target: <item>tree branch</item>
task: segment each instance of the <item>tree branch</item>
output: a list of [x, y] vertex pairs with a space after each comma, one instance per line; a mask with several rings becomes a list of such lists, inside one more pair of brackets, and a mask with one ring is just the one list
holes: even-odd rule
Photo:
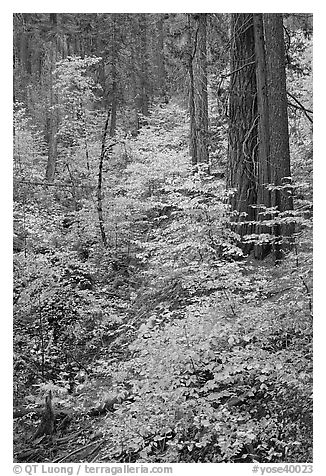
[[99, 160], [98, 186], [97, 189], [97, 204], [99, 223], [102, 241], [105, 248], [108, 246], [107, 239], [104, 224], [103, 210], [102, 197], [103, 199], [102, 192], [103, 166], [105, 155], [116, 143], [113, 143], [106, 147], [106, 139], [108, 131], [109, 122], [111, 114], [111, 109], [108, 109], [107, 116], [104, 128], [102, 139], [101, 150], [101, 154]]
[[298, 106], [295, 105], [291, 103], [287, 103], [291, 106], [294, 107], [303, 111], [308, 120], [312, 123], [313, 123], [313, 119], [308, 115], [308, 113], [313, 114], [313, 111], [308, 109], [296, 98], [291, 93], [287, 92], [287, 95], [291, 98], [296, 102]]
[[226, 78], [233, 75], [234, 74], [251, 65], [255, 64], [255, 61], [252, 61], [243, 65], [237, 69], [225, 75], [223, 75], [220, 77]]
[[[25, 180], [22, 180], [14, 178], [14, 182], [22, 184], [25, 184], [35, 186], [45, 186], [45, 187], [49, 186], [65, 188], [72, 188], [73, 184], [50, 183], [48, 182], [37, 182]], [[93, 185], [91, 185], [79, 184], [78, 187], [85, 188], [93, 188]]]

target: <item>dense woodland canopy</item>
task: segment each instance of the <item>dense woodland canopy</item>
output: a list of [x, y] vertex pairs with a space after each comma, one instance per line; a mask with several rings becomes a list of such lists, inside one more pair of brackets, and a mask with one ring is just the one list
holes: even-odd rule
[[14, 198], [14, 460], [24, 462], [312, 462], [312, 16], [307, 14], [190, 14], [14, 13]]

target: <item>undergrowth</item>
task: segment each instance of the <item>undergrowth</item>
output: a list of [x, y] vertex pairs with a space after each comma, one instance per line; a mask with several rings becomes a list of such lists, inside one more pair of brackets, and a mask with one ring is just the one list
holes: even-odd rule
[[[270, 257], [260, 263], [240, 251], [238, 236], [228, 227], [229, 213], [224, 181], [203, 172], [193, 175], [189, 165], [187, 147], [187, 123], [183, 109], [172, 103], [163, 107], [157, 106], [137, 138], [121, 137], [105, 165], [104, 220], [109, 243], [107, 250], [101, 245], [94, 196], [99, 145], [96, 133], [89, 144], [90, 175], [85, 180], [88, 188], [83, 196], [71, 196], [63, 189], [56, 192], [36, 188], [27, 196], [23, 183], [16, 190], [17, 209], [15, 214], [17, 237], [24, 241], [24, 248], [15, 253], [14, 390], [15, 405], [27, 407], [30, 413], [16, 420], [16, 460], [28, 460], [24, 451], [37, 424], [33, 410], [39, 407], [47, 390], [52, 389], [56, 408], [73, 415], [71, 425], [101, 432], [102, 444], [96, 461], [166, 462], [309, 462], [312, 457], [312, 376], [311, 217], [305, 206], [311, 202], [301, 182], [306, 142], [298, 152], [297, 184], [302, 189], [296, 202], [298, 214], [304, 205], [304, 220], [296, 220], [295, 244], [282, 263], [275, 266]], [[19, 137], [19, 157], [28, 156], [31, 146], [35, 152], [30, 175], [36, 180], [44, 160], [40, 138], [32, 131]], [[32, 454], [31, 458], [50, 461], [63, 450], [55, 442], [43, 444], [43, 456]], [[28, 121], [21, 108], [15, 118], [26, 126]], [[57, 439], [67, 431], [58, 429]], [[25, 177], [24, 170], [20, 170], [20, 179]]]

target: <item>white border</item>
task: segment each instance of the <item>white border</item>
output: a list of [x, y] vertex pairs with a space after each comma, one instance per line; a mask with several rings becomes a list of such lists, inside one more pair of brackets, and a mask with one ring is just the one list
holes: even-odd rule
[[[325, 92], [326, 72], [324, 67], [326, 46], [325, 35], [326, 24], [325, 9], [319, 2], [297, 0], [292, 2], [275, 0], [269, 4], [256, 1], [248, 3], [230, 0], [224, 3], [203, 1], [199, 2], [173, 1], [168, 0], [163, 3], [135, 1], [104, 2], [100, 1], [84, 2], [83, 6], [77, 1], [58, 1], [54, 2], [26, 1], [15, 1], [1, 6], [0, 19], [1, 49], [0, 63], [1, 67], [1, 125], [1, 184], [0, 188], [1, 220], [2, 229], [1, 240], [2, 269], [0, 287], [2, 300], [1, 331], [1, 373], [2, 385], [0, 406], [2, 415], [1, 424], [2, 438], [1, 445], [2, 455], [1, 462], [6, 465], [1, 470], [1, 474], [12, 474], [12, 298], [12, 135], [12, 13], [17, 12], [111, 12], [115, 13], [158, 12], [211, 12], [224, 13], [241, 11], [252, 12], [291, 12], [314, 13], [314, 115], [315, 123], [314, 146], [314, 200], [315, 208], [314, 231], [314, 289], [315, 293], [314, 356], [314, 470], [313, 475], [326, 475], [326, 466], [324, 462], [326, 389], [324, 383], [326, 378], [325, 365], [325, 324], [326, 316], [323, 297], [326, 293], [326, 280], [322, 279], [325, 275], [326, 206], [325, 194], [326, 178], [325, 172], [326, 160], [325, 126], [326, 122]], [[238, 475], [251, 474], [251, 465], [220, 465], [207, 464], [199, 467], [194, 464], [181, 465], [174, 471], [175, 475], [185, 471], [188, 475], [197, 472], [199, 468], [207, 474]]]

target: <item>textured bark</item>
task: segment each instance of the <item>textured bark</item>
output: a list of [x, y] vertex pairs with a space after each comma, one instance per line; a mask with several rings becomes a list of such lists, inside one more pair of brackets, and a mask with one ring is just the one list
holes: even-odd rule
[[207, 14], [188, 14], [188, 26], [187, 30], [188, 38], [187, 42], [189, 86], [189, 104], [190, 128], [189, 151], [194, 169], [196, 171], [198, 164], [208, 164], [209, 159], [208, 152], [208, 108], [207, 85]]
[[[257, 92], [257, 103], [259, 118], [259, 136], [258, 153], [259, 157], [258, 166], [258, 179], [257, 214], [258, 212], [257, 220], [263, 220], [271, 218], [264, 212], [265, 208], [271, 207], [271, 195], [266, 185], [271, 183], [270, 156], [269, 158], [270, 150], [269, 111], [268, 100], [266, 58], [263, 22], [263, 14], [253, 14], [255, 42], [256, 66]], [[255, 245], [255, 258], [262, 259], [269, 253], [271, 246], [268, 244]], [[269, 234], [271, 229], [263, 225], [257, 225], [257, 234]]]
[[[257, 185], [256, 181], [257, 173], [257, 125], [258, 121], [257, 112], [255, 63], [255, 46], [254, 41], [253, 14], [231, 14], [231, 43], [229, 117], [229, 139], [228, 158], [229, 164], [228, 187], [235, 190], [230, 200], [231, 207], [234, 213], [233, 220], [237, 225], [233, 228], [241, 237], [254, 232], [254, 225], [246, 223], [256, 219], [256, 210], [251, 206], [257, 204]], [[253, 245], [249, 244], [243, 247], [245, 252], [249, 252]]]
[[[269, 146], [270, 178], [272, 186], [285, 186], [289, 183], [291, 174], [290, 165], [289, 135], [288, 128], [287, 100], [286, 85], [285, 54], [282, 14], [264, 14], [264, 27], [266, 58], [267, 88], [268, 93], [269, 133]], [[275, 244], [274, 249], [276, 261], [281, 259], [285, 249], [288, 249], [291, 243], [291, 236], [293, 233], [293, 225], [289, 225], [275, 226], [272, 233], [279, 238], [279, 243]], [[282, 190], [271, 190], [271, 205], [276, 208], [281, 212], [293, 209], [293, 203], [292, 196], [289, 189], [283, 188]]]
[[194, 89], [195, 93], [194, 97], [195, 105], [195, 114], [197, 150], [197, 163], [208, 163], [208, 107], [207, 84], [207, 14], [198, 14], [195, 16], [196, 22], [196, 40], [194, 60]]
[[[287, 108], [285, 60], [282, 14], [231, 14], [231, 57], [229, 147], [229, 187], [236, 190], [231, 200], [232, 209], [235, 213], [234, 219], [237, 223], [236, 230], [241, 236], [253, 233], [269, 233], [274, 235], [273, 246], [276, 261], [281, 259], [284, 251], [289, 245], [293, 231], [293, 225], [274, 225], [268, 227], [262, 222], [275, 217], [264, 214], [264, 209], [274, 207], [281, 213], [293, 208], [292, 197], [287, 188], [275, 189], [269, 187], [285, 187], [290, 177], [290, 163]], [[255, 247], [255, 256], [262, 260], [271, 249], [271, 245], [260, 245]], [[245, 252], [250, 252], [252, 245], [243, 246]], [[247, 222], [262, 220], [261, 225]]]
[[[287, 106], [286, 79], [285, 62], [285, 54], [283, 30], [282, 14], [265, 14], [264, 26], [265, 30], [266, 59], [268, 98], [269, 111], [270, 143], [271, 177], [272, 183], [276, 185], [282, 185], [288, 181], [284, 177], [290, 177], [290, 159]], [[289, 210], [293, 208], [292, 197], [285, 191], [283, 192], [272, 192], [272, 200], [273, 206], [278, 206], [280, 211]]]

